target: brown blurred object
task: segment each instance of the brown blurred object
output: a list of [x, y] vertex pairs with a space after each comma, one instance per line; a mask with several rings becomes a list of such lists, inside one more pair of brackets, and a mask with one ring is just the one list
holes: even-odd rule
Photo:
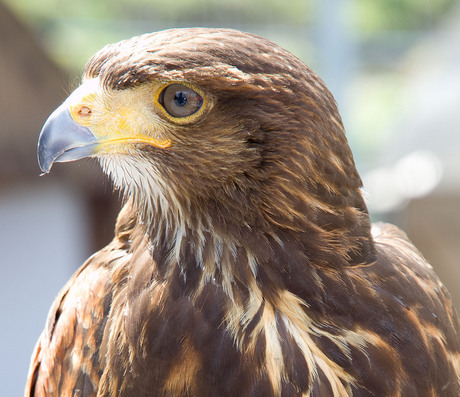
[[460, 222], [459, 197], [455, 195], [447, 195], [434, 194], [423, 198], [412, 201], [406, 209], [404, 225], [408, 234], [411, 238], [415, 245], [421, 249], [423, 254], [432, 265], [435, 271], [446, 286], [451, 294], [454, 305], [459, 313], [460, 307], [460, 291], [459, 287], [460, 273], [460, 242], [458, 236], [460, 236]]
[[66, 95], [66, 86], [69, 77], [53, 63], [31, 34], [4, 5], [0, 3], [0, 121], [0, 179], [3, 184], [9, 181], [17, 182], [26, 178], [32, 178], [37, 176], [39, 171], [36, 161], [36, 147], [37, 127], [43, 123], [47, 116]]
[[[7, 7], [0, 2], [0, 180], [0, 189], [4, 190], [22, 183], [38, 182], [40, 172], [37, 162], [36, 148], [38, 135], [41, 127], [48, 116], [72, 89], [69, 76], [54, 63], [33, 36]], [[46, 183], [62, 179], [71, 179], [73, 184], [78, 181], [78, 188], [83, 189], [88, 209], [94, 220], [90, 228], [91, 232], [89, 252], [99, 249], [112, 239], [115, 216], [119, 209], [116, 197], [112, 194], [110, 185], [97, 167], [87, 162], [75, 167], [57, 168], [54, 173], [43, 178], [39, 183]]]

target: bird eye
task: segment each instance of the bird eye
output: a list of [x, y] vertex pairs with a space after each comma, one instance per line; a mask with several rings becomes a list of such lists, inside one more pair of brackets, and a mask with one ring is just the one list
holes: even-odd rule
[[191, 88], [181, 84], [171, 84], [163, 89], [158, 99], [159, 102], [164, 108], [169, 115], [180, 118], [190, 116], [197, 112], [203, 106], [203, 98]]

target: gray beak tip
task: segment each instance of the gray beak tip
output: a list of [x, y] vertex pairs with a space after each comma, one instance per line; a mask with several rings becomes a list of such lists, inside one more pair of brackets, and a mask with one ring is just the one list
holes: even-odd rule
[[43, 175], [49, 173], [54, 162], [62, 162], [71, 161], [91, 156], [97, 143], [97, 139], [88, 128], [76, 123], [71, 116], [66, 104], [64, 103], [53, 112], [45, 123], [40, 133], [37, 150], [38, 163]]

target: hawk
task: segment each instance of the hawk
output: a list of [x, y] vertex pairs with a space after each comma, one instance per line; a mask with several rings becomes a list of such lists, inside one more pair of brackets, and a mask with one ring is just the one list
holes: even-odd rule
[[116, 188], [124, 193], [125, 204], [117, 220], [114, 241], [87, 260], [68, 282], [54, 302], [32, 358], [25, 396], [460, 396], [460, 326], [448, 293], [429, 265], [400, 229], [386, 224], [371, 225], [361, 190], [361, 183], [334, 98], [317, 75], [292, 54], [261, 37], [228, 29], [188, 28], [147, 34], [104, 47], [87, 62], [81, 86], [49, 117], [40, 134], [38, 148], [39, 166], [47, 174], [54, 163], [96, 157]]

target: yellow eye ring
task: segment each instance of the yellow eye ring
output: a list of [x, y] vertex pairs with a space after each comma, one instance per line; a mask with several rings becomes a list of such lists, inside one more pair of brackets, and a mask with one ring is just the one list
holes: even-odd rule
[[158, 88], [155, 95], [155, 103], [160, 110], [161, 114], [174, 123], [182, 125], [191, 123], [201, 116], [207, 108], [209, 103], [205, 95], [202, 90], [189, 83], [181, 81], [169, 81], [161, 84]]

